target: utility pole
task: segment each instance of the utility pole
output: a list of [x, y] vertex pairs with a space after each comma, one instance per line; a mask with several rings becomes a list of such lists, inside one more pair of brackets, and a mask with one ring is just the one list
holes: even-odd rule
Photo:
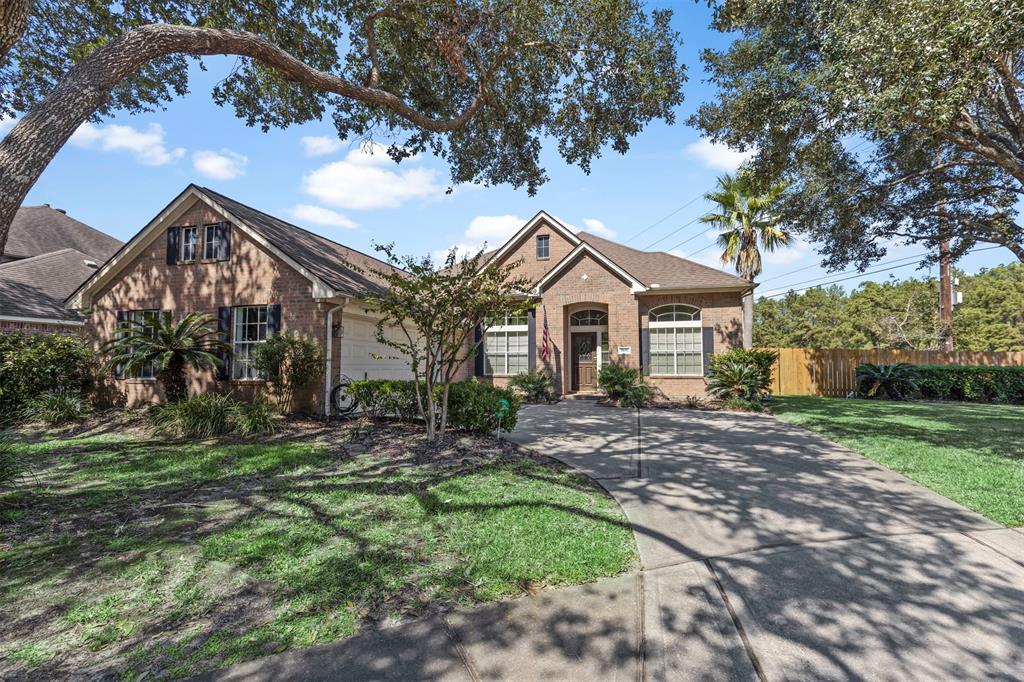
[[[944, 237], [939, 243], [939, 279], [940, 291], [939, 295], [940, 303], [940, 349], [944, 351], [952, 351], [954, 347], [953, 316], [953, 283], [951, 273], [951, 260], [949, 239]], [[944, 224], [945, 220], [944, 209], [940, 209], [940, 219]]]

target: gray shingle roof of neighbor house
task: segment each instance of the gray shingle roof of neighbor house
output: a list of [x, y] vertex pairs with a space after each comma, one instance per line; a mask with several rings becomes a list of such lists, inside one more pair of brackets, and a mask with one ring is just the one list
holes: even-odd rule
[[95, 272], [98, 261], [92, 256], [72, 248], [67, 248], [40, 255], [0, 264], [0, 315], [15, 317], [37, 318], [76, 321], [83, 319], [79, 313], [64, 307], [64, 299]]
[[44, 205], [40, 206], [23, 206], [17, 212], [11, 226], [4, 254], [5, 258], [23, 259], [50, 253], [63, 248], [74, 249], [101, 263], [110, 258], [121, 247], [122, 242], [69, 216], [63, 211]]
[[378, 259], [311, 232], [204, 187], [195, 186], [197, 190], [204, 193], [212, 200], [341, 294], [356, 296], [383, 289], [383, 280], [373, 274], [373, 270], [388, 270], [401, 271]]
[[607, 239], [584, 232], [579, 232], [576, 236], [589, 244], [653, 290], [734, 288], [752, 286], [747, 280], [707, 266], [664, 252], [650, 252], [637, 250]]

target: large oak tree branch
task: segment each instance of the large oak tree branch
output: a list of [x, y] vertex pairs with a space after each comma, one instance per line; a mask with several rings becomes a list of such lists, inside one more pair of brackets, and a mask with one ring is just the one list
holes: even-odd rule
[[[52, 92], [17, 123], [0, 145], [0, 255], [4, 250], [11, 221], [26, 195], [43, 171], [79, 126], [90, 118], [109, 98], [113, 90], [119, 83], [151, 60], [175, 54], [198, 56], [232, 55], [250, 58], [275, 71], [284, 78], [316, 90], [332, 93], [388, 110], [418, 128], [435, 133], [451, 132], [463, 128], [485, 104], [487, 73], [480, 82], [476, 95], [459, 115], [446, 119], [437, 119], [416, 109], [391, 92], [358, 84], [309, 66], [271, 42], [255, 34], [242, 31], [162, 24], [153, 24], [137, 28], [109, 42], [71, 69]], [[490, 68], [493, 73], [510, 51], [502, 51]], [[0, 9], [19, 4], [0, 0]]]

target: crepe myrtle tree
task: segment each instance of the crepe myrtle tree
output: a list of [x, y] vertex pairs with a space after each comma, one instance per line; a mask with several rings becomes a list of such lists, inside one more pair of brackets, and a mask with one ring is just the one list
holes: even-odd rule
[[331, 117], [340, 137], [355, 139], [382, 136], [392, 142], [389, 153], [396, 161], [427, 150], [449, 162], [452, 183], [525, 184], [532, 194], [547, 178], [539, 159], [542, 137], [552, 138], [565, 160], [586, 170], [607, 145], [624, 154], [631, 138], [653, 119], [673, 122], [686, 72], [677, 59], [678, 35], [670, 27], [670, 10], [644, 10], [642, 0], [567, 0], [553, 4], [526, 0], [266, 0], [250, 3], [210, 0], [79, 2], [71, 0], [0, 0], [0, 119], [21, 116], [0, 145], [0, 255], [15, 211], [45, 168], [80, 125], [118, 112], [148, 112], [187, 92], [190, 62], [212, 54], [238, 57], [233, 70], [212, 89], [215, 103], [231, 106], [244, 123], [266, 130]]
[[860, 268], [884, 254], [887, 242], [916, 242], [937, 251], [941, 243], [950, 241], [954, 259], [981, 241], [1002, 245], [1024, 262], [1024, 224], [1017, 209], [1024, 194], [1024, 2], [1009, 0], [716, 0], [713, 27], [733, 38], [727, 48], [703, 50], [702, 60], [718, 93], [689, 120], [715, 141], [756, 152], [750, 166], [762, 180], [783, 179], [791, 184], [780, 210], [787, 226], [818, 244], [828, 266], [837, 269], [854, 262]]
[[[459, 256], [456, 247], [449, 250], [443, 264], [438, 268], [431, 257], [402, 256], [395, 252], [393, 244], [374, 246], [393, 268], [354, 268], [383, 285], [365, 298], [366, 303], [383, 316], [377, 326], [377, 340], [408, 357], [414, 376], [418, 411], [425, 422], [427, 441], [432, 442], [447, 429], [449, 388], [460, 368], [475, 357], [483, 338], [475, 339], [477, 327], [486, 327], [489, 320], [503, 319], [506, 315], [525, 312], [533, 303], [525, 294], [533, 285], [529, 278], [514, 274], [520, 262], [489, 266], [482, 260], [483, 250]], [[399, 334], [385, 335], [385, 328], [398, 328]], [[440, 387], [440, 396], [436, 395], [436, 387]]]

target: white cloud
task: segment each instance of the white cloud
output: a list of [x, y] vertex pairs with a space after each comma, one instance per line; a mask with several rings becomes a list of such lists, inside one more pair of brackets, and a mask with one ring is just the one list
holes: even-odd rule
[[506, 241], [528, 221], [518, 216], [507, 214], [498, 216], [477, 216], [471, 221], [464, 234], [471, 243], [479, 243], [486, 242], [497, 245]]
[[291, 215], [297, 220], [316, 225], [338, 227], [348, 229], [353, 229], [358, 227], [357, 223], [337, 212], [323, 207], [307, 204], [298, 204], [290, 210]]
[[703, 138], [686, 146], [683, 151], [685, 155], [698, 159], [706, 166], [715, 170], [734, 171], [745, 161], [755, 155], [755, 150], [751, 149], [741, 152], [730, 148], [723, 144], [716, 143], [707, 138]]
[[343, 145], [343, 141], [337, 137], [319, 136], [303, 136], [300, 141], [307, 156], [317, 156], [331, 154], [341, 149]]
[[431, 252], [432, 259], [435, 265], [439, 266], [443, 265], [452, 247], [456, 250], [456, 261], [466, 256], [470, 256], [475, 255], [483, 246], [479, 244], [474, 244], [458, 243], [445, 248], [436, 250]]
[[[303, 179], [303, 191], [327, 204], [343, 208], [361, 210], [397, 207], [410, 200], [441, 195], [444, 189], [437, 181], [437, 171], [424, 168], [398, 168], [387, 154], [385, 146], [375, 143], [364, 143], [347, 154], [344, 160], [327, 164], [308, 173]], [[404, 163], [415, 162], [415, 156]]]
[[612, 239], [616, 236], [616, 232], [608, 227], [600, 220], [593, 218], [584, 218], [583, 222], [589, 232], [600, 237], [608, 239]]
[[769, 253], [762, 253], [762, 259], [764, 264], [769, 265], [784, 265], [794, 263], [804, 258], [810, 251], [810, 245], [802, 240], [794, 239], [788, 247], [781, 248]]
[[196, 151], [193, 155], [193, 166], [195, 171], [205, 176], [218, 180], [230, 180], [245, 174], [245, 170], [249, 161], [248, 157], [225, 148], [219, 151], [205, 150]]
[[179, 147], [169, 151], [165, 143], [165, 132], [161, 125], [154, 123], [149, 124], [145, 130], [139, 130], [130, 126], [111, 124], [99, 126], [86, 122], [79, 127], [69, 140], [71, 144], [86, 149], [97, 148], [103, 151], [125, 151], [133, 154], [136, 160], [143, 165], [156, 166], [165, 165], [184, 156], [186, 149]]

